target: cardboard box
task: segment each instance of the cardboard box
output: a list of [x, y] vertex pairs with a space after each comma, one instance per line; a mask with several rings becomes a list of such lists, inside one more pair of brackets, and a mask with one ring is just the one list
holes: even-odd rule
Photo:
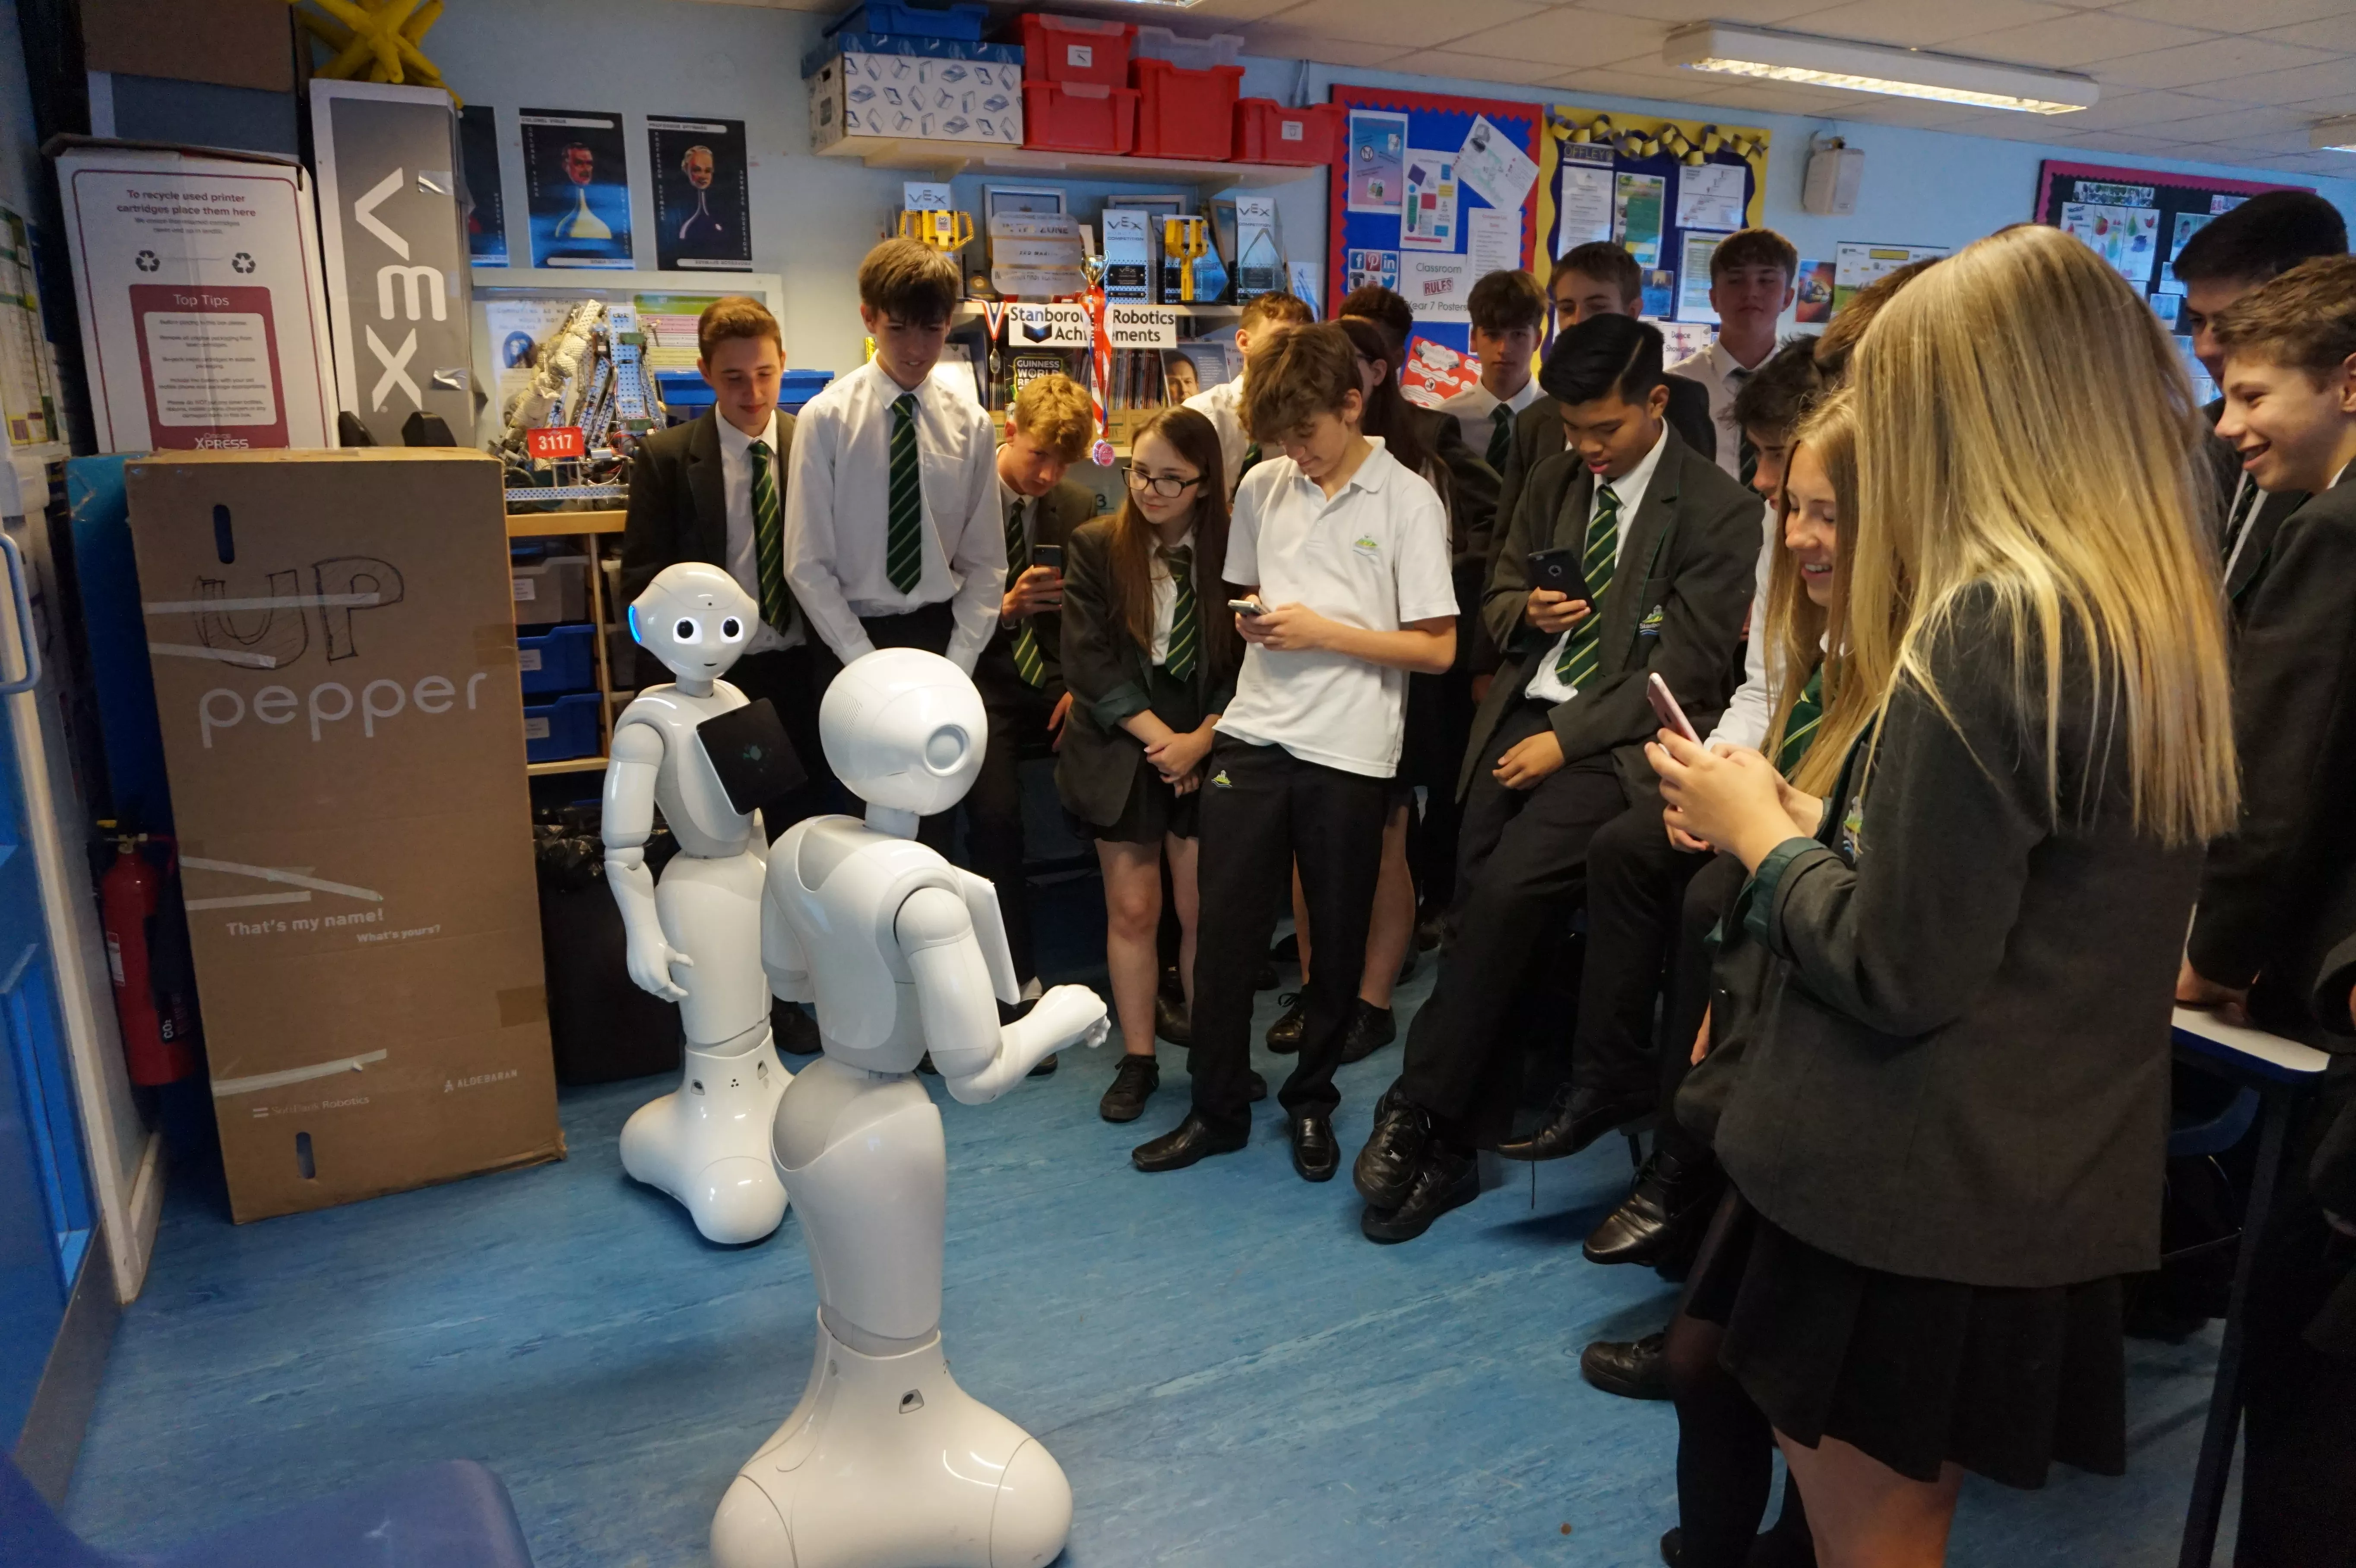
[[1023, 140], [1021, 50], [1000, 46], [930, 38], [841, 34], [830, 40], [830, 52], [820, 60], [807, 61], [813, 148], [824, 150], [848, 135], [905, 137], [1020, 146]]
[[79, 0], [85, 69], [285, 93], [294, 91], [295, 40], [304, 37], [284, 0], [202, 0], [193, 7], [184, 0]]
[[56, 161], [98, 446], [102, 452], [206, 451], [332, 447], [335, 443], [335, 407], [326, 298], [309, 176], [298, 163], [266, 154], [82, 141], [67, 145]]
[[525, 773], [524, 739], [498, 462], [457, 449], [355, 449], [316, 453], [157, 455], [128, 464], [130, 516], [232, 1213], [239, 1221], [312, 1209], [560, 1156]]

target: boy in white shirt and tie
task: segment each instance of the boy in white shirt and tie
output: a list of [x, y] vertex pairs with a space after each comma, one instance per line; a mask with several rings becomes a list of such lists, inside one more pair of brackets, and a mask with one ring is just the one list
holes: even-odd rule
[[1533, 361], [1544, 332], [1547, 299], [1530, 274], [1517, 270], [1490, 272], [1476, 282], [1469, 296], [1470, 346], [1481, 367], [1479, 383], [1442, 402], [1441, 411], [1458, 419], [1467, 445], [1501, 474], [1511, 453], [1514, 417], [1544, 396], [1533, 374]]

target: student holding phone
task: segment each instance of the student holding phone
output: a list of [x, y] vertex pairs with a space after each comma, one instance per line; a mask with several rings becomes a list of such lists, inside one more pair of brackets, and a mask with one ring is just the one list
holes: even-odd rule
[[1107, 1122], [1134, 1122], [1160, 1083], [1155, 1051], [1155, 997], [1164, 861], [1182, 935], [1178, 970], [1191, 1004], [1197, 929], [1196, 857], [1199, 794], [1216, 722], [1233, 690], [1243, 650], [1230, 614], [1221, 612], [1228, 525], [1219, 432], [1195, 411], [1174, 407], [1153, 416], [1133, 432], [1126, 505], [1113, 517], [1087, 521], [1071, 535], [1063, 592], [1063, 665], [1072, 703], [1056, 766], [1057, 789], [1066, 809], [1096, 844], [1108, 901], [1107, 963], [1125, 1051], [1098, 1110]]
[[1008, 566], [997, 626], [976, 664], [973, 676], [990, 715], [991, 742], [965, 803], [971, 866], [996, 887], [1014, 967], [1026, 998], [1039, 993], [1026, 881], [1018, 767], [1027, 746], [1059, 742], [1072, 703], [1063, 675], [1061, 654], [1062, 555], [1071, 532], [1096, 514], [1095, 495], [1065, 477], [1068, 466], [1084, 459], [1095, 431], [1087, 392], [1065, 376], [1050, 375], [1027, 382], [1012, 405], [995, 462]]

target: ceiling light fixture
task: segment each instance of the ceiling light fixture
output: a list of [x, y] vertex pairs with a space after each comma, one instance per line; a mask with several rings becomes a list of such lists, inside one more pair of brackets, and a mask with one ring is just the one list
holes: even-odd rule
[[1770, 30], [1703, 23], [1677, 29], [1665, 39], [1662, 57], [1668, 65], [1765, 80], [2041, 114], [2062, 114], [2091, 107], [2098, 101], [2099, 86], [2089, 78], [1952, 56]]
[[2356, 116], [2346, 116], [2319, 123], [2312, 127], [2310, 136], [2311, 147], [2315, 149], [2356, 154]]

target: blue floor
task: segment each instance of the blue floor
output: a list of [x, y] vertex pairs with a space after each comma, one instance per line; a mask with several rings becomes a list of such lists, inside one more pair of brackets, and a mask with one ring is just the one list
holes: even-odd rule
[[[1186, 1081], [1173, 1051], [1146, 1120], [1123, 1129], [1095, 1115], [1118, 1041], [983, 1108], [941, 1102], [950, 1157], [945, 1339], [959, 1381], [1044, 1439], [1074, 1484], [1070, 1568], [1141, 1564], [1651, 1564], [1675, 1510], [1673, 1412], [1604, 1396], [1580, 1382], [1574, 1358], [1583, 1342], [1657, 1328], [1674, 1291], [1649, 1272], [1584, 1264], [1578, 1239], [1622, 1193], [1629, 1164], [1618, 1139], [1538, 1170], [1535, 1209], [1525, 1168], [1412, 1244], [1379, 1249], [1361, 1240], [1347, 1177], [1313, 1188], [1291, 1173], [1275, 1104], [1264, 1105], [1250, 1148], [1172, 1176], [1135, 1174], [1126, 1151], [1183, 1113]], [[615, 1142], [627, 1113], [665, 1085], [648, 1081], [565, 1093], [566, 1162], [240, 1228], [199, 1183], [181, 1182], [169, 1200], [145, 1294], [125, 1314], [70, 1500], [70, 1521], [104, 1547], [148, 1548], [401, 1467], [456, 1456], [483, 1460], [506, 1480], [541, 1568], [703, 1564], [710, 1516], [735, 1468], [786, 1415], [809, 1366], [815, 1298], [793, 1216], [765, 1243], [726, 1250], [701, 1243], [679, 1208], [621, 1174]], [[1967, 1488], [1950, 1561], [1959, 1564], [2172, 1563], [2215, 1349], [2211, 1339], [2176, 1348], [2130, 1342], [2130, 1475], [2119, 1481], [2060, 1471], [2042, 1493]], [[1371, 1103], [1398, 1067], [1396, 1046], [1342, 1073], [1344, 1160], [1365, 1138]], [[1069, 975], [1085, 951], [1085, 881], [1070, 884]], [[1429, 968], [1401, 991], [1402, 1018], [1429, 991]]]

